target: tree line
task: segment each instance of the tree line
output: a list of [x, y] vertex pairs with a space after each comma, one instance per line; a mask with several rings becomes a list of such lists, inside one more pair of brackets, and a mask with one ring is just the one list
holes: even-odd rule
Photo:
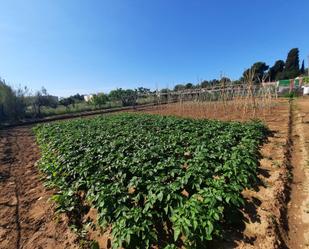
[[70, 108], [75, 108], [76, 104], [83, 103], [86, 107], [92, 105], [96, 108], [101, 108], [109, 102], [120, 102], [120, 106], [128, 106], [137, 105], [137, 98], [145, 98], [152, 93], [149, 88], [140, 87], [136, 89], [124, 89], [120, 88], [113, 90], [108, 94], [100, 93], [93, 95], [89, 102], [85, 102], [84, 95], [76, 94], [69, 97], [58, 100], [58, 98], [47, 93], [47, 91], [44, 87], [33, 94], [26, 88], [21, 88], [15, 89], [6, 83], [5, 80], [0, 79], [0, 124], [4, 122], [17, 121], [26, 118], [39, 118], [43, 116], [42, 111], [43, 106], [44, 107], [56, 109], [59, 105], [67, 108], [67, 112], [70, 112]]
[[25, 87], [23, 88], [14, 89], [10, 86], [2, 79], [0, 79], [0, 123], [4, 121], [14, 121], [19, 120], [23, 118], [30, 117], [41, 117], [41, 110], [43, 106], [48, 106], [54, 108], [58, 107], [58, 101], [55, 97], [48, 94], [45, 88], [43, 88], [33, 94], [30, 93], [29, 89]]
[[[26, 117], [42, 117], [41, 111], [43, 107], [57, 108], [60, 105], [68, 109], [81, 102], [85, 102], [84, 95], [76, 94], [66, 98], [59, 99], [49, 95], [44, 87], [33, 94], [26, 88], [22, 88], [14, 89], [5, 82], [4, 80], [0, 79], [0, 121], [19, 120]], [[277, 60], [272, 67], [261, 61], [255, 63], [249, 68], [245, 70], [239, 79], [233, 81], [227, 77], [221, 77], [220, 79], [204, 80], [197, 84], [189, 83], [175, 85], [173, 89], [165, 88], [160, 90], [161, 94], [173, 91], [179, 91], [198, 88], [206, 88], [224, 83], [240, 84], [245, 82], [246, 74], [247, 76], [249, 71], [253, 73], [252, 79], [255, 84], [270, 81], [275, 81], [283, 79], [290, 79], [307, 74], [309, 69], [305, 69], [303, 60], [300, 66], [299, 48], [293, 48], [288, 53], [285, 61], [281, 60]], [[96, 108], [100, 108], [109, 102], [118, 101], [123, 106], [137, 105], [137, 98], [144, 98], [156, 92], [144, 87], [140, 87], [136, 89], [125, 89], [119, 88], [112, 90], [109, 94], [101, 93], [95, 94], [87, 104], [91, 104]]]
[[[208, 80], [204, 80], [199, 83], [195, 85], [193, 83], [179, 84], [175, 85], [173, 90], [176, 91], [198, 88], [207, 88], [212, 86], [221, 84], [221, 82], [239, 84], [245, 83], [245, 79], [249, 71], [253, 72], [253, 83], [257, 84], [264, 82], [271, 82], [279, 80], [290, 79], [297, 78], [295, 77], [308, 75], [308, 68], [305, 68], [304, 59], [300, 65], [299, 52], [299, 48], [292, 48], [288, 53], [285, 61], [280, 59], [280, 60], [275, 61], [274, 65], [272, 66], [267, 65], [265, 62], [260, 61], [256, 62], [250, 67], [244, 70], [242, 76], [238, 79], [233, 81], [227, 77], [222, 77], [219, 79]], [[165, 92], [170, 91], [170, 89], [161, 89]]]
[[[137, 101], [138, 98], [145, 98], [149, 95], [155, 93], [150, 90], [150, 89], [142, 87], [140, 87], [136, 89], [126, 89], [118, 88], [114, 90], [110, 91], [110, 93], [109, 94], [101, 93], [93, 94], [90, 100], [89, 99], [89, 104], [91, 104], [95, 106], [96, 107], [101, 107], [107, 104], [108, 102], [117, 101], [121, 102], [122, 107], [123, 106], [128, 106], [135, 105]], [[78, 103], [85, 101], [84, 96], [84, 95], [77, 94], [66, 98], [63, 98], [58, 102], [62, 105], [68, 108], [71, 106], [73, 106]]]

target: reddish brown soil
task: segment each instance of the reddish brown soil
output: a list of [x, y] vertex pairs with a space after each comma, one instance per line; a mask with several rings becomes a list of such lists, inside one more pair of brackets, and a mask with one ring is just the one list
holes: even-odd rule
[[30, 129], [26, 127], [12, 129], [0, 131], [0, 204], [0, 249], [16, 249], [23, 248], [27, 249], [40, 248], [48, 249], [59, 248], [78, 248], [75, 243], [75, 235], [71, 233], [66, 222], [61, 217], [54, 214], [54, 209], [53, 204], [48, 200], [52, 193], [42, 185], [41, 177], [35, 164], [39, 157], [39, 151], [36, 145]]
[[309, 156], [308, 158], [309, 146], [309, 99], [297, 99], [293, 106], [294, 111], [293, 124], [293, 138], [294, 148], [292, 156], [292, 165], [293, 167], [292, 174], [293, 179], [291, 187], [291, 200], [288, 206], [288, 214], [289, 236], [288, 244], [290, 248], [296, 249], [309, 248]]

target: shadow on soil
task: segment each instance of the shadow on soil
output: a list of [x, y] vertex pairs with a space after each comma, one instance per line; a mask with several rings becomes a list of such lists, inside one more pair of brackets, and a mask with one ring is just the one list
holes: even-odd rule
[[[204, 248], [234, 248], [238, 246], [237, 241], [242, 241], [248, 244], [254, 245], [256, 238], [255, 236], [249, 237], [244, 234], [246, 223], [261, 223], [261, 218], [257, 211], [258, 207], [263, 203], [255, 197], [245, 198], [244, 206], [239, 209], [231, 209], [226, 212], [224, 216], [228, 218], [228, 222], [223, 224], [224, 231], [221, 238], [210, 242]], [[257, 174], [258, 176], [262, 176], [265, 178], [269, 178], [271, 176], [269, 170], [258, 167]], [[274, 137], [277, 133], [274, 131], [267, 130], [265, 139], [261, 142], [261, 146], [266, 143], [270, 142], [268, 138]], [[255, 191], [259, 191], [260, 187], [267, 187], [260, 177], [258, 178], [256, 182], [252, 189]], [[258, 157], [259, 159], [263, 158], [259, 151]]]

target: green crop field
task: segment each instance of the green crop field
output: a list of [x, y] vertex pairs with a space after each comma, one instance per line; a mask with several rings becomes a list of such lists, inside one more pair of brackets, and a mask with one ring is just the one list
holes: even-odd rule
[[98, 210], [98, 223], [103, 229], [111, 226], [113, 248], [147, 248], [154, 245], [163, 248], [174, 248], [184, 245], [191, 248], [201, 248], [205, 241], [222, 236], [223, 225], [231, 220], [230, 212], [241, 207], [245, 199], [241, 196], [242, 189], [253, 187], [257, 180], [257, 171], [259, 164], [259, 147], [266, 137], [267, 129], [262, 123], [255, 121], [245, 123], [198, 120], [154, 115], [125, 113], [116, 115], [107, 115], [89, 119], [81, 119], [38, 125], [34, 129], [42, 154], [39, 164], [40, 169], [46, 174], [48, 183], [58, 190], [53, 199], [57, 202], [59, 211], [63, 211], [69, 214], [80, 212], [81, 201]]

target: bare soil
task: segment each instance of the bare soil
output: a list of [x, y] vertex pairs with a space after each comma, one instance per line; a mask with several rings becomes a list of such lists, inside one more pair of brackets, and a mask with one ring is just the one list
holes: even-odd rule
[[[259, 173], [260, 183], [255, 189], [244, 191], [244, 195], [247, 199], [246, 205], [242, 211], [243, 216], [237, 227], [227, 228], [227, 234], [224, 241], [216, 242], [212, 248], [292, 248], [308, 248], [309, 201], [308, 162], [309, 136], [309, 98], [295, 101], [292, 117], [287, 101], [280, 101], [270, 110], [265, 110], [247, 114], [225, 110], [219, 107], [214, 111], [201, 106], [187, 104], [180, 107], [175, 104], [158, 107], [145, 108], [142, 112], [205, 118], [213, 118], [223, 120], [248, 120], [255, 117], [262, 119], [268, 126], [272, 130], [273, 134], [261, 149], [260, 169]], [[65, 217], [55, 214], [54, 205], [49, 199], [54, 191], [44, 188], [42, 176], [35, 165], [40, 156], [30, 126], [0, 130], [0, 248], [30, 248], [79, 248], [76, 235], [71, 232]], [[109, 248], [110, 244], [108, 234], [99, 235], [97, 231], [90, 234], [90, 238], [97, 240], [102, 248]]]
[[292, 176], [293, 178], [291, 186], [291, 197], [288, 206], [288, 234], [289, 239], [287, 243], [289, 247], [294, 249], [309, 248], [309, 159], [308, 155], [309, 147], [309, 99], [297, 99], [293, 106], [293, 133], [292, 131], [293, 141], [292, 168]]
[[78, 248], [75, 242], [76, 236], [70, 230], [64, 217], [54, 214], [54, 207], [52, 203], [49, 199], [52, 194], [52, 190], [48, 190], [43, 186], [40, 173], [35, 165], [40, 155], [33, 136], [29, 127], [16, 127], [16, 128], [0, 131], [0, 229], [0, 249], [17, 249], [22, 248], [26, 249], [41, 248], [53, 249], [54, 248]]

